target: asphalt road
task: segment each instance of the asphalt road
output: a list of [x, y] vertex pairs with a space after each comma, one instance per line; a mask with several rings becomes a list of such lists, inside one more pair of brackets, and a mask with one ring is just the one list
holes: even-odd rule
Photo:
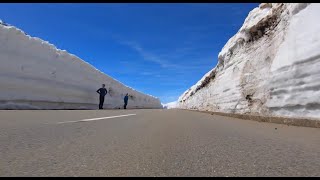
[[[320, 176], [320, 129], [315, 128], [297, 127], [284, 125], [243, 120], [204, 113], [179, 110], [162, 110], [136, 110], [64, 111], [0, 111], [0, 176]], [[102, 119], [95, 118], [110, 117]]]

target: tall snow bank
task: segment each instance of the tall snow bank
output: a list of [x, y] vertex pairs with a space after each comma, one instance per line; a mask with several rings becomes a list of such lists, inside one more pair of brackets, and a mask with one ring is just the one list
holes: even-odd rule
[[245, 20], [243, 25], [239, 30], [226, 44], [218, 55], [218, 63], [216, 67], [210, 71], [197, 83], [180, 96], [178, 102], [178, 108], [203, 110], [232, 113], [297, 117], [307, 117], [320, 119], [320, 48], [320, 25], [317, 20], [320, 15], [320, 4], [300, 3], [263, 3], [258, 7], [253, 9]]
[[0, 24], [0, 109], [97, 109], [98, 97], [96, 90], [104, 83], [108, 90], [108, 94], [105, 99], [105, 108], [121, 108], [123, 105], [123, 98], [127, 92], [130, 95], [128, 104], [128, 108], [160, 108], [162, 107], [159, 99], [149, 95], [144, 94], [124, 85], [116, 80], [101, 72], [76, 56], [71, 54], [64, 50], [59, 50], [53, 45], [38, 38], [27, 35], [22, 31], [1, 21]]

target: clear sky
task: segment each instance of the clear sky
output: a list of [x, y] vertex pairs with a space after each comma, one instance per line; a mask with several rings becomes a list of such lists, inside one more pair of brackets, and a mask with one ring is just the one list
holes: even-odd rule
[[137, 3], [73, 4], [68, 3], [62, 4], [16, 4], [8, 4], [0, 3], [0, 19], [23, 30], [29, 35], [38, 37], [55, 45], [60, 49], [66, 50], [91, 64], [103, 72], [125, 84], [139, 91], [159, 97], [162, 103], [174, 101], [186, 90], [196, 83], [206, 73], [216, 65], [218, 54], [225, 44], [239, 29], [250, 11], [258, 6], [258, 2], [253, 4], [245, 3], [213, 3], [209, 4], [201, 3], [176, 3]]

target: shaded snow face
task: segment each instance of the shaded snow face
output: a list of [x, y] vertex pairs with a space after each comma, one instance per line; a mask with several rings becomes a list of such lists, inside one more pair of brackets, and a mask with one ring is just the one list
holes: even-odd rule
[[319, 82], [320, 74], [320, 23], [316, 23], [319, 16], [320, 18], [320, 5], [307, 3], [263, 3], [258, 7], [251, 11], [237, 34], [230, 39], [219, 54], [218, 60], [218, 65], [204, 76], [200, 81], [179, 97], [178, 104], [179, 108], [217, 111], [229, 113], [235, 113], [297, 117], [320, 118], [320, 86]]
[[101, 84], [105, 84], [108, 91], [105, 101], [104, 108], [119, 108], [123, 107], [123, 98], [128, 92], [131, 97], [128, 104], [128, 108], [160, 108], [162, 107], [159, 99], [149, 95], [144, 94], [133, 89], [106, 75], [79, 58], [63, 50], [59, 50], [53, 45], [38, 38], [34, 38], [27, 35], [22, 31], [14, 27], [0, 22], [0, 109], [97, 109], [98, 97], [96, 90], [101, 87]]

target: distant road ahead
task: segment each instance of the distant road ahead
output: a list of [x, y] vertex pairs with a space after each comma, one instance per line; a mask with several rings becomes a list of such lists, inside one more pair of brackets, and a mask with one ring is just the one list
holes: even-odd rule
[[249, 121], [203, 113], [180, 110], [127, 110], [53, 111], [0, 111], [0, 176], [320, 176], [320, 129], [282, 125]]

